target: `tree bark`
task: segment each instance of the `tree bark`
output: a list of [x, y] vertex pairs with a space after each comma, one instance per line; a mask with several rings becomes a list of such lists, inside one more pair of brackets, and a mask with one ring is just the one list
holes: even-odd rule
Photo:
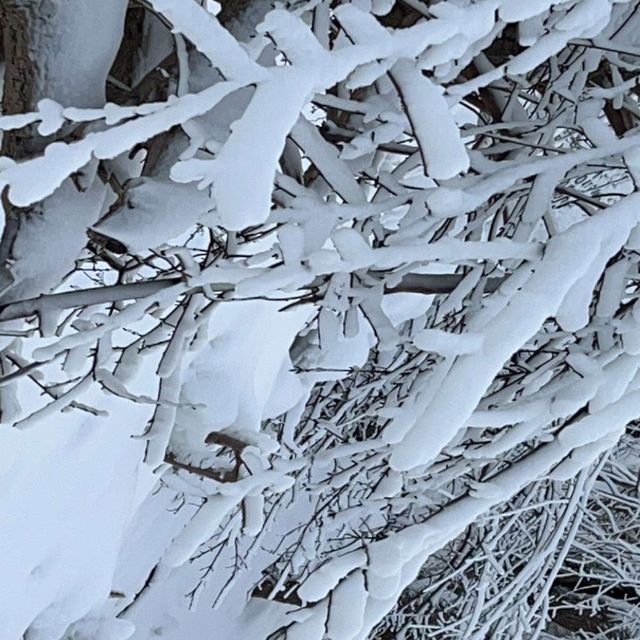
[[[5, 66], [5, 80], [2, 101], [3, 113], [7, 115], [34, 111], [41, 99], [49, 98], [65, 106], [92, 108], [104, 106], [106, 98], [106, 80], [121, 40], [127, 0], [0, 0]], [[14, 207], [5, 192], [1, 198], [6, 220], [0, 246], [0, 296], [5, 300], [36, 296], [56, 286], [73, 265], [85, 242], [84, 230], [94, 222], [100, 211], [105, 194], [105, 189], [95, 185], [95, 166], [87, 168], [84, 184], [80, 187], [68, 180], [50, 197], [34, 206], [23, 208]], [[69, 140], [78, 127], [68, 125], [51, 137], [39, 136], [33, 126], [5, 133], [0, 152], [16, 160], [22, 160], [42, 153], [46, 145], [55, 140]]]

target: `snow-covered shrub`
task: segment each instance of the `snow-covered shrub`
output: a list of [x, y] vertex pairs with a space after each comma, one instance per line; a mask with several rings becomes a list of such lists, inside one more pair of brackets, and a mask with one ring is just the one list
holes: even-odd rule
[[0, 401], [4, 426], [0, 471], [8, 479], [0, 541], [23, 551], [0, 559], [0, 574], [13, 595], [0, 597], [0, 640], [16, 639], [194, 637], [213, 629], [225, 640], [387, 640], [573, 637], [637, 638], [637, 476], [635, 422], [640, 412], [640, 259], [640, 136], [637, 132], [640, 5], [636, 0], [410, 0], [197, 2], [193, 0], [51, 0], [47, 2], [8, 0], [2, 8], [5, 59], [0, 174], [5, 227], [0, 244]]

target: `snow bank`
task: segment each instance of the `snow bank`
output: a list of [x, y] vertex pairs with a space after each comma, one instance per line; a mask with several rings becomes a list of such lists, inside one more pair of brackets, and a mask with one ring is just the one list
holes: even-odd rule
[[82, 398], [84, 402], [96, 402], [111, 412], [109, 417], [97, 418], [76, 411], [58, 414], [55, 419], [43, 420], [27, 432], [5, 428], [0, 431], [2, 454], [0, 510], [11, 515], [0, 520], [0, 640], [16, 640], [29, 628], [29, 636], [41, 640], [57, 640], [71, 623], [84, 616], [108, 597], [113, 573], [124, 532], [141, 498], [152, 488], [155, 481], [149, 472], [141, 467], [142, 444], [131, 439], [132, 433], [148, 418], [149, 408], [106, 396], [96, 390]]

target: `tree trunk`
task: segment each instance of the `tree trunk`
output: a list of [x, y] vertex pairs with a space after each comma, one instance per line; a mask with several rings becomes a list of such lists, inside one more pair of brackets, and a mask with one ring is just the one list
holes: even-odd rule
[[[106, 81], [121, 39], [127, 2], [123, 0], [3, 0], [0, 4], [5, 64], [5, 79], [2, 100], [3, 113], [7, 115], [35, 111], [40, 100], [48, 98], [66, 106], [92, 108], [104, 106]], [[86, 241], [85, 230], [97, 219], [107, 194], [106, 189], [96, 182], [96, 165], [88, 167], [80, 184], [68, 180], [49, 198], [37, 206], [22, 208], [13, 207], [5, 192], [2, 201], [7, 221], [0, 244], [0, 290], [3, 301], [38, 295], [55, 287], [70, 269]], [[1, 153], [20, 161], [38, 154], [53, 140], [67, 140], [73, 136], [75, 127], [65, 127], [53, 136], [44, 137], [37, 135], [32, 126], [4, 134]]]

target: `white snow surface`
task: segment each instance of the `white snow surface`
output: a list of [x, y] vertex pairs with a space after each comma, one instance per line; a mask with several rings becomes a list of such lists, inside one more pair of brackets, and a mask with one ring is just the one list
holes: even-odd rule
[[[0, 436], [2, 443], [1, 473], [3, 489], [0, 503], [3, 513], [11, 515], [0, 520], [0, 621], [0, 639], [17, 640], [29, 626], [30, 636], [38, 640], [58, 640], [70, 624], [88, 614], [108, 598], [113, 574], [125, 531], [141, 501], [154, 487], [155, 479], [141, 461], [142, 443], [131, 439], [132, 432], [148, 417], [149, 406], [130, 406], [129, 402], [95, 391], [83, 401], [98, 403], [110, 412], [109, 417], [97, 418], [76, 412], [57, 414], [56, 419], [44, 419], [29, 430], [1, 429]], [[119, 473], [113, 474], [114, 464]]]
[[296, 404], [304, 393], [304, 388], [292, 371], [289, 349], [295, 336], [309, 318], [310, 310], [304, 307], [288, 311], [281, 311], [283, 304], [276, 301], [251, 300], [221, 303], [211, 315], [209, 327], [209, 341], [198, 354], [186, 375], [181, 394], [181, 401], [197, 408], [179, 409], [176, 418], [177, 436], [186, 438], [196, 445], [211, 431], [229, 430], [234, 433], [258, 436], [262, 420], [282, 413]]

